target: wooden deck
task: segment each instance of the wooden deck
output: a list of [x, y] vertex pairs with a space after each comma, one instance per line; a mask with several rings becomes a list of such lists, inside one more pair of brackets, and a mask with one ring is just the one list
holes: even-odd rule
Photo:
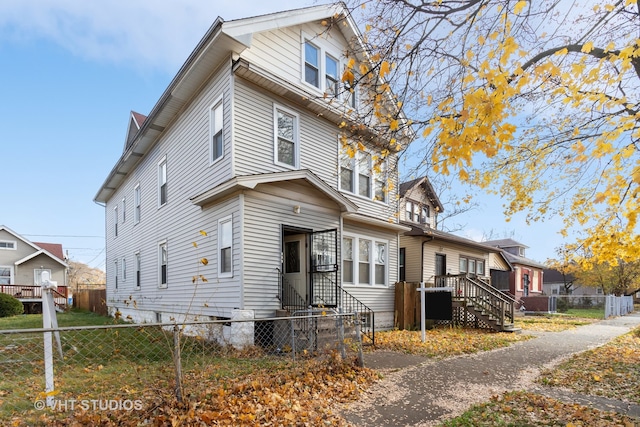
[[[13, 284], [11, 285], [0, 285], [0, 293], [2, 293], [11, 295], [20, 301], [25, 305], [25, 312], [31, 312], [34, 306], [40, 305], [42, 302], [42, 287], [34, 285], [23, 285]], [[68, 305], [68, 286], [59, 286], [56, 292], [54, 290], [54, 303], [58, 309], [65, 310]]]

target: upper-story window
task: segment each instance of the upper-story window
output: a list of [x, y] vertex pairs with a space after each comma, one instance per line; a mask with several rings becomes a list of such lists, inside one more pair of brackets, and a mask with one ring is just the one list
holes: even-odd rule
[[122, 281], [125, 282], [126, 282], [127, 278], [127, 271], [126, 258], [123, 257], [122, 260], [122, 267], [121, 265], [122, 271]]
[[413, 203], [409, 201], [406, 201], [405, 204], [405, 219], [408, 221], [413, 221]]
[[360, 151], [352, 158], [346, 153], [342, 153], [340, 157], [339, 185], [341, 190], [355, 194], [365, 198], [384, 202], [387, 203], [386, 184], [386, 162], [381, 163], [379, 168], [375, 172], [372, 166], [372, 155], [365, 151]]
[[223, 157], [223, 125], [224, 121], [223, 110], [223, 100], [221, 96], [212, 106], [210, 109], [210, 163], [213, 163]]
[[138, 182], [134, 188], [134, 224], [136, 224], [140, 221], [141, 215], [141, 192], [140, 185]]
[[122, 222], [124, 223], [126, 220], [126, 198], [123, 198], [122, 201]]
[[299, 116], [294, 112], [282, 107], [277, 106], [274, 108], [275, 134], [275, 142], [274, 151], [275, 163], [291, 167], [296, 168], [298, 164], [299, 152]]
[[158, 203], [159, 207], [164, 206], [167, 202], [167, 161], [165, 156], [158, 164]]
[[422, 206], [421, 211], [421, 223], [426, 224], [429, 222], [430, 212], [429, 206]]
[[460, 273], [466, 273], [473, 274], [481, 276], [485, 276], [485, 261], [481, 259], [477, 259], [464, 256], [459, 257], [459, 269]]
[[119, 274], [118, 259], [114, 260], [114, 286], [117, 291], [118, 288], [118, 284], [119, 286], [118, 280]]
[[16, 241], [14, 241], [0, 240], [0, 249], [11, 250], [16, 250]]
[[304, 78], [306, 82], [320, 89], [320, 82], [319, 78], [320, 68], [320, 49], [307, 40], [304, 45], [305, 62], [304, 67]]
[[309, 37], [303, 36], [303, 50], [304, 62], [302, 74], [303, 74], [303, 81], [332, 97], [339, 97], [341, 93], [340, 80], [341, 82], [340, 70], [342, 69], [340, 61], [338, 58], [338, 52], [331, 52], [319, 37]]

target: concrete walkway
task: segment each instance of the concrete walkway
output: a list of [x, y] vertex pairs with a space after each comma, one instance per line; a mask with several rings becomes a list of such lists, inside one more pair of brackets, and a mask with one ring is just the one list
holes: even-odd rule
[[384, 379], [370, 389], [368, 394], [358, 401], [344, 409], [342, 413], [346, 420], [358, 426], [433, 426], [445, 419], [457, 416], [473, 404], [488, 401], [492, 395], [514, 390], [526, 390], [604, 410], [611, 410], [631, 416], [640, 417], [640, 406], [610, 399], [581, 395], [535, 384], [534, 380], [542, 368], [553, 366], [571, 355], [603, 344], [640, 325], [640, 313], [635, 313], [560, 332], [533, 333], [538, 337], [502, 349], [437, 361], [418, 356], [393, 353], [376, 352], [365, 355], [365, 366], [383, 371]]

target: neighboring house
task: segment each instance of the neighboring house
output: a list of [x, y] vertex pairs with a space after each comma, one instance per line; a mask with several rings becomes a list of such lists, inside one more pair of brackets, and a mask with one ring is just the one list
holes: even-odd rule
[[60, 295], [57, 295], [56, 302], [62, 305], [66, 304], [67, 266], [61, 244], [32, 242], [5, 226], [0, 224], [0, 292], [10, 294], [22, 301], [27, 311], [37, 310], [37, 305], [41, 305], [41, 283], [42, 273], [46, 271], [50, 274], [50, 280], [57, 282]]
[[[533, 260], [526, 258], [526, 250], [527, 246], [509, 238], [507, 239], [492, 240], [482, 242], [483, 244], [500, 248], [503, 252], [506, 258], [513, 267], [513, 271], [509, 275], [508, 291], [517, 298], [542, 295], [543, 291], [544, 276], [543, 271], [546, 266]], [[499, 288], [504, 291], [508, 289]]]
[[351, 120], [350, 112], [359, 109], [359, 91], [345, 93], [339, 79], [346, 62], [345, 53], [360, 37], [347, 11], [339, 5], [313, 7], [226, 22], [218, 17], [147, 117], [132, 112], [123, 153], [94, 198], [106, 208], [107, 303], [112, 313], [116, 310], [138, 322], [180, 320], [189, 317], [229, 319], [238, 317], [269, 318], [281, 312], [317, 306], [349, 310], [354, 297], [375, 312], [376, 328], [393, 327], [394, 287], [398, 273], [398, 233], [408, 228], [398, 225], [395, 155], [379, 168], [372, 168], [372, 161], [382, 150], [373, 143], [351, 159], [340, 141], [342, 120]]
[[575, 277], [571, 274], [563, 275], [559, 270], [545, 268], [543, 271], [544, 279], [543, 288], [543, 292], [548, 295], [563, 295], [586, 296], [599, 296], [604, 295], [602, 288], [590, 286], [583, 286], [580, 284], [575, 282]]
[[[427, 287], [443, 288], [449, 291], [449, 295], [438, 293], [435, 288], [426, 295], [427, 315], [431, 312], [438, 319], [479, 327], [487, 327], [500, 331], [514, 331], [515, 300], [493, 286], [493, 282], [511, 274], [511, 266], [500, 249], [451, 234], [436, 229], [438, 212], [442, 212], [443, 207], [427, 178], [424, 177], [400, 184], [400, 208], [399, 213], [400, 223], [412, 228], [400, 235], [399, 275], [400, 281], [413, 282], [424, 282]], [[429, 308], [431, 299], [434, 304]]]
[[400, 239], [400, 256], [399, 281], [434, 283], [435, 276], [456, 275], [466, 273], [478, 276], [488, 281], [499, 273], [508, 273], [511, 269], [509, 262], [505, 259], [500, 249], [436, 229], [438, 213], [443, 211], [443, 207], [427, 177], [423, 177], [400, 184], [400, 206], [399, 215], [401, 224], [409, 226], [412, 230], [402, 233]]

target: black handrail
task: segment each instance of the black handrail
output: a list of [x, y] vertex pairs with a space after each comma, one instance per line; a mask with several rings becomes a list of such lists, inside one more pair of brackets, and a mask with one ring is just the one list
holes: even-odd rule
[[359, 316], [362, 323], [361, 326], [361, 331], [362, 335], [370, 340], [372, 345], [375, 345], [375, 315], [374, 311], [340, 286], [342, 303], [341, 305], [343, 312], [350, 313], [354, 313]]
[[296, 290], [291, 283], [285, 279], [284, 274], [280, 272], [279, 290], [278, 297], [281, 302], [281, 308], [286, 310], [293, 311], [304, 310], [308, 308], [308, 305], [306, 301]]

